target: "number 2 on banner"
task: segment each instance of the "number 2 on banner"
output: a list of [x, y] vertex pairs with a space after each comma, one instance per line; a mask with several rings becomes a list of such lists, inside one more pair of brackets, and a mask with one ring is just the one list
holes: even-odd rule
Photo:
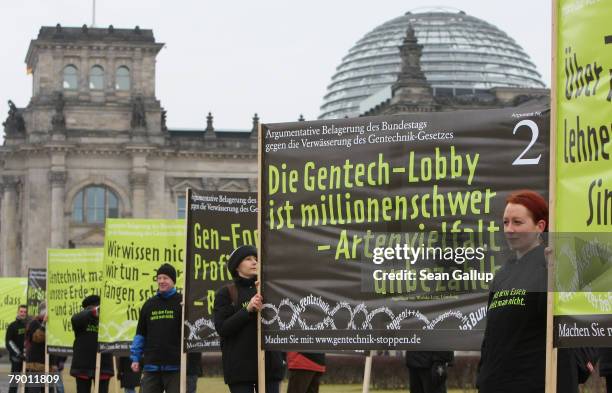
[[531, 120], [523, 120], [516, 124], [513, 130], [513, 135], [515, 135], [517, 131], [520, 127], [525, 126], [529, 127], [532, 132], [532, 137], [530, 143], [514, 161], [512, 165], [538, 165], [541, 158], [541, 154], [535, 158], [523, 158], [524, 154], [525, 155], [538, 139], [539, 131], [537, 124]]

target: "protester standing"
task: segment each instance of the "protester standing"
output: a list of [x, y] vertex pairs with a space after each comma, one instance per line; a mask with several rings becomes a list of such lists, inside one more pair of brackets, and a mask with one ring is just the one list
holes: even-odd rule
[[[45, 354], [46, 332], [47, 311], [46, 310], [46, 302], [41, 302], [38, 307], [38, 315], [27, 324], [25, 335], [25, 345], [24, 343], [26, 362], [26, 371], [32, 373], [44, 373], [45, 369]], [[26, 387], [26, 393], [42, 393], [44, 389], [41, 387]]]
[[179, 393], [180, 383], [181, 337], [182, 310], [181, 301], [181, 296], [175, 288], [177, 276], [175, 268], [168, 263], [164, 263], [157, 269], [157, 278], [158, 290], [156, 294], [145, 302], [141, 310], [135, 335], [131, 349], [131, 367], [134, 372], [140, 371], [140, 362], [143, 362], [143, 376], [141, 382], [141, 393]]
[[[98, 349], [98, 337], [100, 298], [98, 295], [91, 295], [82, 300], [82, 306], [83, 310], [72, 316], [71, 321], [75, 337], [73, 345], [73, 356], [70, 373], [75, 379], [76, 383], [77, 393], [90, 393], [92, 385], [94, 381], [96, 372], [96, 360]], [[114, 374], [111, 354], [101, 354], [101, 363], [99, 385], [99, 393], [108, 393], [109, 380]]]
[[[216, 294], [214, 306], [214, 319], [215, 327], [221, 338], [222, 359], [225, 382], [229, 387], [231, 393], [253, 393], [256, 389], [258, 379], [257, 312], [261, 310], [263, 305], [263, 300], [257, 289], [257, 249], [249, 245], [239, 247], [233, 251], [228, 260], [228, 268], [234, 279], [232, 283], [220, 289]], [[283, 353], [272, 351], [266, 351], [265, 355], [266, 387], [266, 393], [278, 393], [284, 374]]]
[[[21, 373], [23, 365], [22, 364], [25, 359], [24, 352], [24, 347], [27, 313], [27, 305], [20, 305], [18, 308], [16, 319], [7, 327], [5, 339], [5, 346], [8, 351], [11, 365], [11, 373]], [[9, 393], [17, 393], [17, 387], [15, 386], [9, 387]]]
[[540, 393], [544, 391], [545, 381], [547, 282], [547, 264], [544, 251], [543, 233], [548, 229], [548, 206], [546, 200], [534, 191], [525, 190], [513, 193], [507, 198], [503, 218], [504, 235], [513, 255], [498, 271], [490, 287], [486, 327], [482, 347], [477, 384], [480, 393]]

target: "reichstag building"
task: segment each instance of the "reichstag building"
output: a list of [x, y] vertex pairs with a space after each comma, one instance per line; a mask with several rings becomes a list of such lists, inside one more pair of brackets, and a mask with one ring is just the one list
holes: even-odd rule
[[[180, 218], [185, 216], [185, 189], [237, 191], [257, 191], [257, 115], [245, 121], [245, 130], [226, 130], [216, 127], [211, 114], [199, 129], [169, 129], [165, 123], [166, 114], [155, 90], [156, 58], [163, 45], [155, 40], [153, 31], [144, 29], [70, 27], [58, 26], [42, 27], [27, 49], [26, 64], [32, 75], [32, 97], [27, 107], [19, 108], [9, 101], [9, 111], [3, 123], [4, 143], [0, 150], [0, 276], [26, 275], [28, 267], [45, 267], [47, 248], [99, 247], [103, 245], [105, 217], [160, 218]], [[332, 77], [321, 106], [320, 119], [415, 112], [515, 106], [531, 99], [547, 99], [549, 93], [529, 57], [513, 39], [491, 24], [457, 10], [432, 9], [410, 12], [389, 21], [369, 32], [350, 49]]]

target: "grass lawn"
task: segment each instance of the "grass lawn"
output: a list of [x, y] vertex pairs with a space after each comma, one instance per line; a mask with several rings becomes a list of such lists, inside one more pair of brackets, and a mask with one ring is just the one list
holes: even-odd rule
[[[213, 378], [207, 377], [205, 378], [200, 378], [198, 382], [197, 393], [229, 393], [229, 390], [224, 383], [222, 378]], [[318, 393], [358, 393], [362, 392], [362, 386], [357, 384], [353, 384], [349, 385], [321, 385]], [[74, 379], [66, 373], [64, 374], [65, 388], [65, 393], [76, 393]], [[382, 393], [394, 393], [407, 392], [407, 388], [406, 390], [370, 390], [371, 392]], [[110, 384], [109, 393], [116, 393], [115, 391], [114, 378]], [[281, 388], [281, 392], [286, 392], [287, 383], [285, 380]], [[448, 393], [465, 393], [461, 390], [449, 390]], [[118, 393], [124, 393], [121, 388]]]
[[[208, 377], [199, 379], [198, 384], [197, 393], [229, 393], [229, 390], [223, 382], [222, 378], [215, 378]], [[322, 393], [360, 393], [362, 390], [362, 386], [358, 384], [353, 384], [349, 385], [321, 385], [319, 392]], [[63, 377], [65, 393], [76, 393], [76, 387], [74, 378], [70, 376], [68, 370], [64, 370]], [[123, 389], [119, 389], [119, 384], [114, 382], [117, 380], [113, 378], [110, 383], [109, 389], [109, 393], [123, 393]], [[382, 393], [392, 393], [407, 392], [407, 390], [370, 390], [371, 392]], [[0, 373], [7, 375], [9, 368], [7, 364], [0, 364]], [[465, 392], [461, 390], [449, 390], [448, 393], [475, 393], [475, 391]], [[281, 388], [281, 392], [286, 392], [287, 383], [285, 380]], [[5, 393], [0, 386], [1, 393]]]

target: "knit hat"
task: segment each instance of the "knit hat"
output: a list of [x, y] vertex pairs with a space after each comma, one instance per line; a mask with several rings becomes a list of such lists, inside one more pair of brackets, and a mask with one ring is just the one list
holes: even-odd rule
[[228, 269], [234, 277], [237, 274], [236, 271], [238, 267], [243, 260], [244, 259], [249, 256], [253, 256], [257, 257], [257, 250], [254, 246], [250, 245], [244, 245], [235, 249], [231, 254], [229, 258], [228, 265]]
[[90, 295], [85, 298], [84, 298], [82, 302], [82, 306], [83, 308], [87, 308], [89, 306], [99, 306], [100, 304], [100, 297], [97, 295]]
[[159, 267], [157, 271], [157, 275], [162, 274], [163, 274], [171, 278], [174, 283], [176, 283], [176, 269], [171, 265], [167, 263], [164, 263]]

